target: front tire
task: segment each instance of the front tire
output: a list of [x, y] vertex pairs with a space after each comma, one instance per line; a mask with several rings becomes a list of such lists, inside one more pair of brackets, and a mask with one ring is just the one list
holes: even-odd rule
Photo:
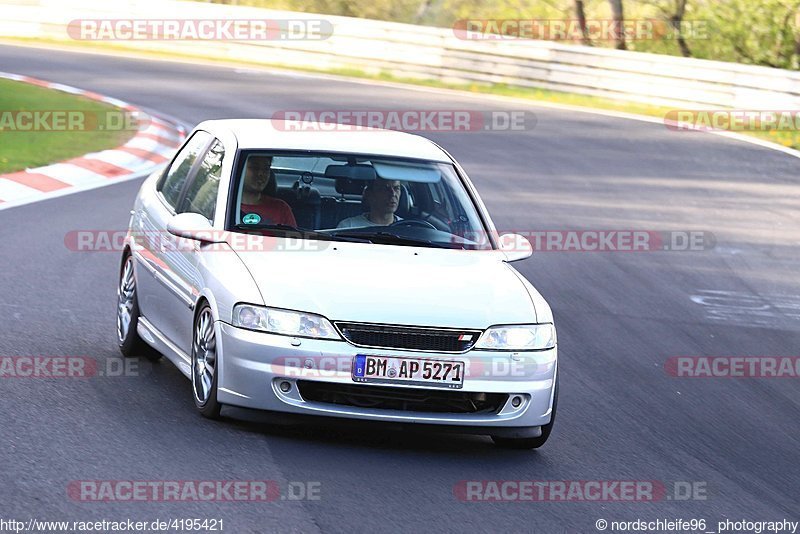
[[508, 449], [537, 449], [544, 445], [550, 436], [555, 421], [558, 396], [558, 386], [559, 380], [557, 375], [556, 380], [551, 415], [551, 419], [549, 423], [541, 427], [542, 431], [540, 436], [533, 438], [510, 438], [495, 436], [491, 436], [496, 446]]
[[220, 419], [221, 405], [217, 400], [218, 362], [216, 336], [213, 316], [209, 305], [204, 302], [196, 317], [193, 331], [192, 350], [192, 363], [191, 378], [194, 402], [197, 409], [203, 416], [212, 419]]
[[137, 329], [140, 315], [136, 291], [136, 283], [134, 274], [133, 259], [129, 251], [123, 258], [120, 274], [120, 279], [118, 287], [117, 334], [118, 345], [123, 356], [130, 357], [143, 356], [152, 361], [156, 361], [161, 358], [160, 354], [143, 340], [138, 334]]

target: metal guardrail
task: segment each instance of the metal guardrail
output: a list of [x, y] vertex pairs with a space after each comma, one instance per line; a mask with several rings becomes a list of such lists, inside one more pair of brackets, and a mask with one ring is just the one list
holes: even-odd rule
[[492, 84], [550, 89], [660, 105], [708, 109], [731, 108], [754, 110], [783, 110], [800, 109], [800, 72], [712, 61], [529, 40], [460, 40], [453, 30], [370, 20], [289, 12], [247, 7], [171, 0], [128, 0], [124, 2], [108, 2], [97, 0], [0, 0], [0, 37], [30, 37], [70, 41], [66, 26], [75, 19], [324, 19], [333, 25], [333, 33], [325, 40], [196, 41], [126, 41], [125, 46], [138, 49], [258, 63], [320, 69], [355, 69], [374, 74], [385, 72], [399, 77], [436, 80], [449, 83]]

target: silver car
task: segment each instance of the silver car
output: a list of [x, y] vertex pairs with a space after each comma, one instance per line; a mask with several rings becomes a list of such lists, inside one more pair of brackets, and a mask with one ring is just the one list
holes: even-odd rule
[[125, 356], [167, 357], [191, 380], [194, 403], [201, 415], [217, 419], [225, 406], [379, 422], [425, 424], [459, 432], [490, 435], [499, 446], [536, 449], [546, 442], [554, 424], [558, 391], [557, 344], [551, 309], [535, 288], [509, 264], [531, 256], [531, 243], [518, 234], [499, 235], [469, 178], [446, 151], [423, 137], [386, 130], [350, 131], [306, 123], [289, 131], [268, 120], [217, 120], [200, 123], [164, 171], [149, 176], [136, 198], [120, 269], [117, 330], [120, 349]]

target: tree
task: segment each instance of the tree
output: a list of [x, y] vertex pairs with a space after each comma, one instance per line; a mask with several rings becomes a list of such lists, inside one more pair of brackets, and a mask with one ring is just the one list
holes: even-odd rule
[[588, 31], [585, 11], [584, 4], [583, 0], [574, 0], [574, 5], [576, 16], [579, 26], [581, 30], [582, 37], [581, 41], [583, 45], [591, 46], [592, 44]]
[[624, 16], [622, 0], [609, 0], [611, 8], [615, 31], [615, 48], [622, 50], [627, 50], [624, 31]]
[[682, 32], [682, 25], [686, 10], [687, 0], [675, 0], [675, 11], [668, 17], [675, 33], [681, 52], [684, 57], [691, 57], [691, 50], [690, 50]]
[[421, 1], [415, 13], [413, 23], [418, 24], [422, 23], [431, 6], [433, 0], [421, 0]]
[[[694, 41], [695, 56], [781, 68], [796, 68], [798, 60], [798, 25], [797, 14], [800, 7], [800, 0], [727, 0], [723, 2], [706, 4], [704, 12], [699, 13], [701, 19], [705, 18], [709, 20], [709, 39]], [[702, 54], [696, 52], [701, 46], [704, 50]]]

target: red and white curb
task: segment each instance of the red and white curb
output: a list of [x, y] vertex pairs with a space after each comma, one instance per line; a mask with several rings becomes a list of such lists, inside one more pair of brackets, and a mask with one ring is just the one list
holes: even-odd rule
[[186, 129], [175, 121], [151, 115], [132, 105], [117, 99], [65, 85], [14, 74], [0, 72], [0, 78], [9, 79], [81, 96], [115, 106], [139, 117], [139, 128], [135, 136], [122, 145], [116, 148], [88, 154], [46, 166], [0, 175], [0, 210], [85, 190], [92, 189], [147, 175], [170, 160], [176, 149], [181, 145], [187, 134]]

